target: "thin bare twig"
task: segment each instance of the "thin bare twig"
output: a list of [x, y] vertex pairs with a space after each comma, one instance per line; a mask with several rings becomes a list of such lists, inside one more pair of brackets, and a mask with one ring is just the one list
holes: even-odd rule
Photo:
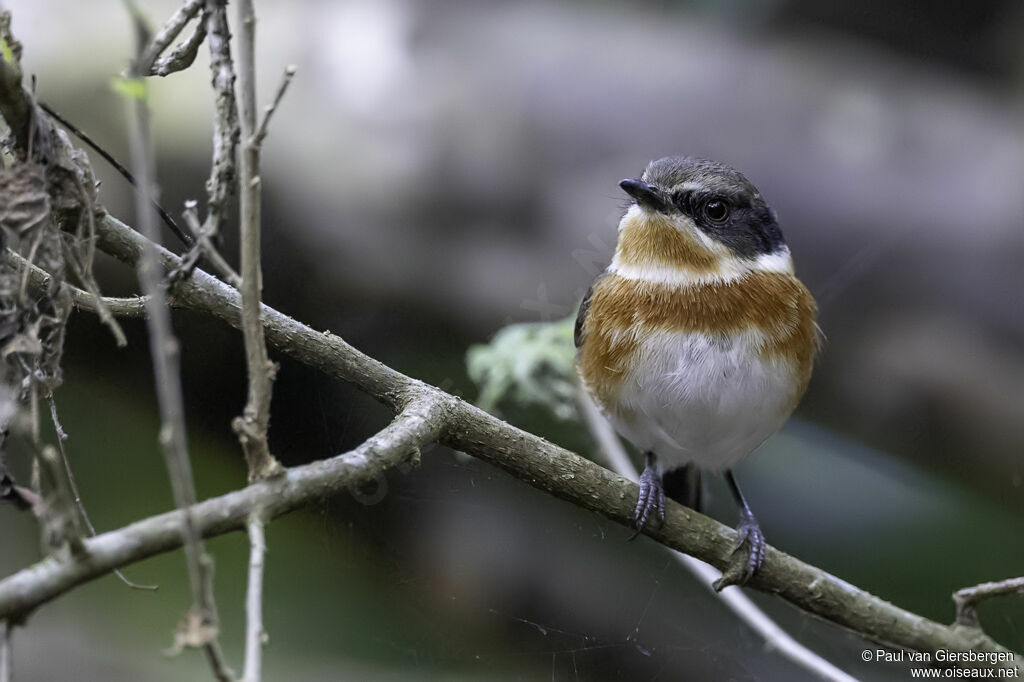
[[161, 29], [155, 34], [150, 42], [140, 50], [132, 69], [136, 74], [149, 75], [154, 71], [154, 64], [160, 56], [178, 36], [186, 25], [199, 11], [205, 0], [190, 0], [176, 10]]
[[240, 116], [242, 139], [239, 181], [242, 321], [249, 385], [247, 402], [241, 415], [232, 422], [246, 456], [250, 481], [279, 474], [284, 470], [269, 449], [267, 432], [269, 424], [272, 381], [277, 367], [269, 360], [260, 315], [262, 288], [261, 247], [261, 215], [260, 140], [257, 133], [254, 50], [256, 18], [251, 0], [238, 0], [238, 18], [240, 27], [238, 71], [240, 95]]
[[[100, 297], [77, 288], [71, 288], [73, 305], [78, 309], [99, 314], [101, 305], [115, 316], [134, 318], [144, 318], [147, 313], [148, 298], [144, 296], [124, 297]], [[168, 297], [169, 302], [173, 305], [172, 297]]]
[[[239, 194], [242, 321], [249, 384], [248, 399], [241, 416], [232, 421], [246, 457], [249, 480], [254, 481], [282, 475], [285, 470], [269, 450], [268, 435], [272, 381], [277, 367], [269, 360], [261, 318], [262, 279], [261, 256], [261, 208], [260, 147], [270, 115], [282, 96], [290, 77], [286, 78], [258, 130], [256, 126], [255, 39], [256, 16], [251, 0], [238, 0], [238, 23], [240, 27], [238, 72], [240, 93], [239, 107], [242, 144], [240, 152]], [[263, 518], [259, 509], [250, 516], [247, 524], [250, 547], [250, 557], [246, 603], [246, 624], [244, 682], [260, 682], [263, 640], [265, 636], [262, 613], [264, 562], [266, 548]]]
[[[66, 452], [65, 443], [68, 437], [59, 420], [55, 399], [51, 391], [46, 397], [49, 403], [52, 422], [57, 436], [59, 449], [72, 496], [80, 516], [89, 531], [91, 537], [95, 537], [97, 533], [95, 527], [91, 521], [82, 500], [81, 495]], [[141, 590], [157, 590], [159, 585], [141, 585], [130, 580], [119, 570], [114, 570], [115, 575], [128, 587]]]
[[35, 492], [22, 486], [17, 485], [7, 472], [0, 469], [0, 500], [11, 503], [17, 508], [21, 510], [30, 510], [38, 515], [38, 507], [40, 503], [40, 498]]
[[195, 237], [195, 246], [182, 257], [183, 265], [171, 274], [170, 278], [173, 284], [187, 276], [195, 267], [200, 257], [205, 257], [221, 275], [227, 283], [236, 288], [241, 287], [241, 278], [228, 263], [220, 253], [198, 220], [197, 203], [193, 200], [187, 200], [185, 204], [185, 208], [182, 214], [185, 224]]
[[236, 99], [234, 89], [235, 76], [230, 49], [230, 34], [226, 11], [227, 0], [206, 0], [205, 18], [210, 54], [211, 83], [215, 96], [215, 108], [213, 142], [213, 156], [211, 174], [206, 184], [208, 204], [204, 230], [209, 238], [217, 239], [235, 182], [235, 153], [240, 134]]
[[[101, 310], [106, 309], [113, 315], [120, 317], [140, 318], [145, 317], [147, 298], [138, 296], [132, 297], [102, 297], [64, 282], [71, 295], [72, 302], [75, 307], [101, 316]], [[5, 252], [18, 266], [28, 270], [28, 277], [30, 285], [44, 289], [50, 285], [51, 275], [8, 247]], [[168, 301], [173, 307], [173, 296], [168, 295]]]
[[219, 646], [219, 642], [215, 640], [204, 645], [203, 650], [215, 678], [219, 682], [235, 682], [234, 673], [227, 665], [223, 654]]
[[75, 183], [79, 196], [83, 198], [85, 205], [79, 216], [78, 240], [80, 248], [75, 248], [69, 240], [62, 240], [65, 261], [70, 264], [82, 286], [93, 295], [98, 308], [98, 314], [101, 321], [111, 332], [118, 347], [127, 346], [127, 340], [122, 329], [112, 313], [105, 305], [94, 274], [96, 247], [95, 203], [92, 195], [86, 188], [82, 180], [76, 177]]
[[[133, 174], [126, 168], [104, 148], [84, 132], [65, 118], [44, 102], [36, 102], [43, 111], [78, 138], [110, 164], [128, 183], [137, 189], [138, 185]], [[167, 212], [154, 199], [153, 206], [158, 212], [162, 220], [182, 243], [186, 246], [190, 246], [193, 240], [184, 233], [180, 227]]]
[[956, 623], [961, 625], [978, 628], [980, 624], [977, 612], [977, 604], [984, 599], [1015, 593], [1019, 595], [1024, 595], [1024, 576], [1000, 581], [982, 583], [977, 585], [960, 589], [953, 594], [953, 599], [956, 609]]
[[11, 682], [12, 678], [12, 661], [11, 640], [13, 627], [8, 619], [0, 622], [0, 682]]
[[[822, 679], [838, 682], [857, 682], [854, 678], [797, 641], [776, 623], [739, 589], [715, 591], [712, 584], [723, 576], [717, 569], [691, 556], [675, 550], [669, 550], [678, 562], [689, 571], [739, 618], [764, 639], [766, 645], [794, 663]], [[638, 473], [616, 433], [588, 396], [581, 391], [579, 397], [581, 411], [589, 431], [613, 470], [632, 481], [638, 480]]]
[[250, 545], [250, 555], [246, 601], [246, 631], [243, 682], [260, 682], [261, 676], [262, 646], [267, 638], [263, 625], [262, 602], [264, 569], [266, 548], [265, 531], [265, 523], [258, 509], [248, 517], [247, 528]]
[[[235, 188], [236, 170], [235, 155], [240, 133], [237, 104], [234, 87], [235, 75], [230, 46], [230, 33], [226, 11], [227, 0], [206, 0], [202, 21], [207, 34], [210, 53], [211, 85], [214, 93], [213, 150], [210, 175], [206, 182], [207, 198], [207, 213], [201, 227], [191, 229], [197, 241], [183, 257], [181, 266], [172, 273], [172, 281], [176, 283], [191, 276], [203, 254], [209, 257], [217, 269], [223, 273], [231, 270], [212, 245], [218, 241], [221, 228], [224, 222], [229, 200]], [[236, 280], [232, 285], [237, 287], [240, 282]]]
[[[116, 313], [106, 305], [106, 300], [101, 295], [96, 282], [89, 269], [79, 263], [76, 249], [65, 241], [64, 246], [65, 262], [81, 284], [85, 287], [85, 291], [71, 285], [65, 280], [63, 284], [72, 296], [72, 302], [75, 302], [76, 292], [88, 296], [95, 308], [96, 313], [100, 320], [110, 331], [114, 338], [116, 345], [123, 348], [127, 345], [127, 338], [116, 318]], [[29, 268], [26, 274], [32, 276], [35, 264], [25, 261]]]
[[42, 499], [42, 512], [41, 517], [44, 545], [52, 549], [58, 549], [66, 545], [75, 557], [81, 557], [85, 555], [83, 539], [74, 504], [56, 451], [50, 444], [42, 445], [38, 439], [34, 439], [33, 445], [36, 451], [34, 463], [38, 464], [39, 491]]
[[169, 54], [156, 60], [150, 72], [152, 76], [164, 77], [186, 69], [193, 64], [198, 54], [199, 48], [206, 37], [206, 28], [204, 20], [200, 20], [188, 39], [180, 44]]
[[[155, 165], [151, 148], [149, 111], [144, 88], [140, 88], [144, 96], [130, 97], [131, 147], [134, 170], [139, 182], [136, 197], [136, 208], [141, 230], [148, 242], [137, 264], [138, 278], [147, 303], [147, 322], [161, 422], [160, 436], [176, 505], [182, 512], [181, 531], [193, 601], [191, 608], [182, 621], [175, 644], [201, 647], [205, 652], [218, 679], [229, 680], [234, 676], [227, 673], [217, 646], [218, 618], [212, 592], [212, 561], [206, 553], [191, 510], [197, 501], [187, 446], [179, 360], [179, 346], [172, 330], [159, 260], [158, 244], [159, 236], [155, 215], [151, 209], [155, 184]], [[139, 51], [145, 46], [145, 30], [136, 16], [136, 31]], [[136, 71], [132, 75], [140, 85], [147, 71]]]
[[285, 70], [274, 99], [272, 103], [265, 107], [263, 116], [257, 131], [253, 138], [253, 144], [260, 147], [268, 132], [268, 128], [270, 120], [283, 98], [297, 70], [296, 65], [288, 65]]
[[8, 502], [21, 510], [29, 510], [38, 515], [38, 506], [41, 500], [34, 492], [17, 484], [7, 471], [4, 459], [6, 440], [9, 434], [9, 421], [14, 412], [9, 412], [0, 419], [0, 501]]
[[[186, 644], [201, 647], [217, 682], [235, 682], [235, 674], [228, 666], [219, 642], [214, 590], [214, 563], [212, 557], [204, 551], [199, 558], [203, 571], [202, 594], [201, 598], [207, 609], [206, 613], [214, 615], [212, 624], [200, 613], [191, 612], [185, 617], [194, 622], [187, 624], [179, 634], [185, 636], [183, 640]], [[198, 641], [188, 641], [191, 637], [198, 637]]]

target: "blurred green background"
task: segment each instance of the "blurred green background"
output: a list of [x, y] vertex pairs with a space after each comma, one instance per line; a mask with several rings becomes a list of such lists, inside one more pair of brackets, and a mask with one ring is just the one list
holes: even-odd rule
[[[963, 585], [1024, 574], [1021, 447], [1024, 443], [1024, 6], [1015, 0], [816, 2], [810, 0], [512, 3], [451, 0], [258, 1], [260, 100], [268, 101], [287, 63], [299, 69], [265, 146], [265, 301], [412, 375], [473, 400], [464, 352], [510, 322], [555, 320], [568, 315], [611, 255], [622, 199], [615, 183], [666, 153], [687, 153], [720, 159], [745, 171], [777, 211], [803, 280], [819, 299], [827, 345], [804, 403], [786, 429], [738, 468], [738, 475], [771, 544], [911, 610], [947, 623], [953, 615], [950, 593]], [[627, 544], [628, 531], [542, 494], [488, 466], [434, 447], [416, 472], [390, 475], [385, 499], [369, 507], [342, 495], [274, 523], [268, 528], [266, 679], [802, 680], [810, 676], [769, 650], [657, 546], [645, 540]], [[69, 330], [65, 385], [56, 394], [83, 497], [100, 531], [170, 508], [171, 495], [156, 441], [155, 407], [143, 325], [127, 321], [131, 345], [121, 351], [91, 315], [75, 314]], [[131, 591], [109, 576], [45, 606], [14, 636], [16, 680], [168, 680], [209, 678], [199, 653], [162, 657], [188, 601], [182, 557], [174, 553], [126, 569], [132, 580], [161, 585], [156, 593]], [[131, 54], [131, 31], [121, 2], [3, 0], [42, 98], [127, 161], [123, 104], [108, 86]], [[181, 337], [192, 456], [200, 495], [215, 495], [243, 484], [245, 467], [228, 424], [246, 398], [240, 335], [198, 314], [174, 316]], [[289, 466], [343, 452], [386, 423], [386, 411], [351, 389], [283, 360], [273, 402], [272, 448]], [[203, 199], [210, 151], [211, 100], [205, 48], [192, 70], [151, 84], [162, 202], [175, 215], [186, 198]], [[798, 638], [860, 679], [907, 679], [905, 666], [860, 662], [864, 641], [756, 593], [752, 597]], [[212, 540], [225, 650], [240, 665], [247, 544], [243, 535]], [[39, 558], [32, 519], [3, 505], [0, 573], [7, 575]], [[595, 449], [581, 428], [538, 410], [502, 405], [504, 418], [586, 455]], [[982, 623], [1004, 645], [1024, 649], [1024, 604], [1015, 596], [983, 605]], [[114, 214], [133, 221], [131, 190], [97, 159], [103, 201]], [[104, 260], [99, 274], [108, 294], [135, 290], [131, 270]], [[736, 521], [721, 480], [711, 482], [710, 512], [728, 524]], [[162, 23], [177, 3], [141, 1], [154, 23]], [[12, 450], [7, 463], [24, 476], [26, 462]], [[230, 229], [224, 251], [235, 260]]]

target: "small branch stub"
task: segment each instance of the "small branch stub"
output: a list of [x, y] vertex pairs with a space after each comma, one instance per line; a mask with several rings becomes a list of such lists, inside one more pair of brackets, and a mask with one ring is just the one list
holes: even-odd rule
[[256, 133], [249, 141], [249, 144], [260, 147], [267, 134], [270, 120], [283, 98], [297, 70], [296, 65], [289, 65], [285, 70], [283, 77], [274, 99], [271, 104], [266, 106], [264, 110], [264, 114]]
[[266, 439], [262, 436], [259, 425], [250, 415], [245, 414], [232, 420], [232, 428], [237, 435], [245, 455], [249, 473], [248, 480], [252, 482], [281, 475], [286, 471], [278, 460], [270, 454]]
[[977, 604], [985, 599], [998, 596], [1002, 596], [1015, 593], [1024, 596], [1024, 576], [1000, 581], [982, 583], [978, 585], [961, 589], [953, 594], [953, 599], [956, 609], [956, 624], [980, 629], [980, 622], [977, 611]]

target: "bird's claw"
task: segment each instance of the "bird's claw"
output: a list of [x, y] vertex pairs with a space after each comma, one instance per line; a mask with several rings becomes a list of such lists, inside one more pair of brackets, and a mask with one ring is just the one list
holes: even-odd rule
[[764, 560], [766, 551], [766, 543], [763, 534], [757, 521], [752, 514], [741, 510], [740, 522], [737, 527], [737, 544], [732, 553], [729, 565], [721, 578], [714, 583], [713, 587], [716, 591], [720, 591], [726, 587], [732, 585], [743, 586], [753, 577], [760, 568]]
[[639, 485], [639, 494], [634, 513], [634, 517], [636, 524], [636, 532], [628, 539], [633, 540], [643, 531], [649, 520], [654, 519], [661, 525], [665, 518], [665, 497], [660, 474], [656, 467], [646, 466], [640, 478]]

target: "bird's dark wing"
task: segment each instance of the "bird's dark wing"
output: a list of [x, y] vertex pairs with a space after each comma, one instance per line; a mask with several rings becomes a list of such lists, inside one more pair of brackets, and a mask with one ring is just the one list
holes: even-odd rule
[[587, 313], [590, 305], [591, 299], [594, 289], [600, 278], [597, 279], [588, 289], [583, 298], [580, 304], [578, 311], [574, 329], [574, 344], [577, 349], [583, 344], [583, 329]]

